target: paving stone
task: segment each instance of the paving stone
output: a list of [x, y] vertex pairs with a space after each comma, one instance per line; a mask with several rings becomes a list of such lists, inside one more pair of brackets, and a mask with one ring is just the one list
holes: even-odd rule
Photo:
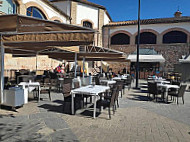
[[59, 118], [46, 118], [42, 119], [45, 121], [46, 126], [52, 129], [56, 130], [68, 128], [68, 125], [67, 124], [63, 119]]
[[[62, 109], [63, 101], [63, 97], [61, 93], [54, 93], [52, 96], [52, 101], [44, 99], [38, 103], [35, 101], [30, 102], [22, 108], [15, 112], [0, 110], [0, 141], [5, 142], [19, 142], [23, 141], [30, 142], [36, 141], [43, 142], [55, 142], [64, 141], [73, 142], [77, 141], [86, 142], [114, 142], [118, 141], [123, 142], [143, 142], [141, 141], [150, 142], [171, 142], [175, 141], [184, 142], [189, 142], [190, 136], [190, 92], [186, 92], [185, 97], [185, 105], [181, 104], [177, 105], [173, 103], [166, 104], [161, 102], [147, 101], [147, 94], [132, 89], [128, 91], [127, 88], [122, 98], [119, 98], [120, 107], [118, 107], [114, 116], [113, 114], [111, 120], [108, 120], [108, 114], [107, 110], [103, 110], [101, 114], [95, 119], [90, 116], [85, 116], [79, 112], [77, 115], [68, 115], [63, 113]], [[43, 98], [47, 98], [47, 96], [42, 96]]]

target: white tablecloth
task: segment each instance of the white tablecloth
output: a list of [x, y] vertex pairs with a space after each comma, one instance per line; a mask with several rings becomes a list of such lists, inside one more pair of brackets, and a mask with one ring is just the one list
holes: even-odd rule
[[157, 84], [158, 88], [159, 87], [165, 88], [166, 92], [165, 93], [166, 103], [168, 99], [168, 90], [171, 88], [179, 89], [180, 87], [178, 85], [164, 84]]
[[93, 116], [95, 119], [96, 115], [96, 102], [98, 94], [103, 93], [110, 89], [110, 87], [108, 86], [96, 85], [92, 86], [94, 85], [89, 85], [87, 86], [78, 88], [71, 91], [72, 97], [72, 114], [74, 114], [74, 96], [75, 94], [79, 94], [83, 95], [81, 94], [86, 94], [94, 96], [94, 111]]
[[106, 83], [108, 85], [112, 85], [116, 83], [116, 81], [114, 80], [100, 80], [100, 83]]
[[28, 88], [28, 92], [30, 92], [34, 90], [36, 86], [38, 89], [38, 93], [39, 97], [38, 95], [38, 101], [40, 101], [40, 83], [38, 82], [21, 82], [17, 85], [19, 86], [23, 86], [22, 87], [24, 90], [27, 86]]

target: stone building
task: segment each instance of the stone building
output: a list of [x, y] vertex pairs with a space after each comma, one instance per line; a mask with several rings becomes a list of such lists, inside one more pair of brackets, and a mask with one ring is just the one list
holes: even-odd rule
[[[190, 45], [189, 47], [190, 37], [190, 17], [186, 16], [182, 16], [180, 11], [176, 11], [178, 12], [175, 12], [174, 17], [168, 18], [149, 19], [145, 19], [140, 21], [141, 25], [140, 34], [140, 49], [150, 49], [155, 51], [159, 54], [160, 54], [165, 58], [164, 71], [168, 70], [173, 69], [174, 64], [180, 59], [182, 55], [186, 55], [189, 53]], [[137, 37], [137, 20], [133, 20], [131, 21], [115, 22], [111, 22], [103, 27], [103, 46], [125, 52], [125, 53], [130, 54], [136, 51]]]
[[[97, 33], [94, 40], [94, 45], [98, 46], [102, 46], [102, 27], [107, 24], [111, 21], [112, 21], [110, 16], [107, 11], [106, 8], [100, 5], [89, 2], [85, 0], [29, 0], [0, 0], [0, 14], [19, 14], [23, 15], [36, 17], [41, 19], [54, 21], [58, 22], [83, 26], [95, 29]], [[60, 62], [57, 61], [49, 58], [46, 56], [40, 56], [27, 58], [18, 57], [20, 58], [13, 58], [11, 54], [6, 54], [5, 57], [5, 70], [14, 69], [26, 69], [35, 70], [37, 65], [37, 70], [44, 70], [49, 69], [58, 65]]]

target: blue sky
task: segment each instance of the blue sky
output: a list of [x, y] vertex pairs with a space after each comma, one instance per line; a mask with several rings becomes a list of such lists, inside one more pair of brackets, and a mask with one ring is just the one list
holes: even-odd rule
[[[173, 17], [173, 15], [177, 10], [179, 5], [179, 9], [183, 14], [181, 15], [186, 16], [190, 16], [190, 0], [141, 0], [141, 19], [161, 18]], [[114, 21], [121, 21], [132, 20], [136, 20], [138, 15], [137, 16], [138, 10], [138, 0], [88, 0], [88, 1], [96, 3], [102, 5], [107, 9], [113, 20]]]

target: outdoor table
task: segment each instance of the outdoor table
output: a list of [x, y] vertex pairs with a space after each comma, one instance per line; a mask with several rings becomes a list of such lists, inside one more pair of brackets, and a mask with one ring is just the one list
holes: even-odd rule
[[34, 80], [35, 76], [31, 75], [20, 75], [18, 76], [17, 77], [17, 85], [19, 83], [19, 79], [22, 78], [24, 79], [22, 81], [30, 80]]
[[87, 95], [91, 95], [94, 96], [94, 107], [93, 118], [97, 117], [96, 116], [96, 106], [97, 96], [101, 93], [103, 93], [110, 89], [110, 87], [109, 86], [95, 85], [89, 85], [87, 86], [82, 87], [72, 90], [71, 93], [72, 97], [72, 101], [71, 106], [72, 104], [71, 108], [72, 106], [72, 114], [74, 114], [74, 98], [75, 94], [83, 95], [83, 94]]
[[163, 84], [170, 84], [170, 81], [162, 80], [154, 80], [155, 82]]
[[180, 87], [178, 85], [164, 84], [157, 84], [158, 87], [165, 88], [166, 92], [165, 90], [165, 95], [164, 95], [166, 98], [166, 103], [168, 100], [168, 90], [171, 88], [179, 89]]
[[100, 80], [101, 83], [106, 83], [107, 85], [107, 86], [115, 84], [117, 82], [114, 80]]
[[[22, 82], [17, 85], [22, 86], [22, 87], [24, 90], [27, 86], [28, 88], [28, 92], [29, 94], [30, 90], [29, 88], [32, 87], [37, 87], [38, 89], [38, 101], [40, 101], [40, 83], [38, 82]], [[32, 89], [33, 91], [33, 88]]]
[[127, 79], [127, 77], [121, 76], [122, 77], [117, 77], [111, 78], [114, 80], [118, 80]]

